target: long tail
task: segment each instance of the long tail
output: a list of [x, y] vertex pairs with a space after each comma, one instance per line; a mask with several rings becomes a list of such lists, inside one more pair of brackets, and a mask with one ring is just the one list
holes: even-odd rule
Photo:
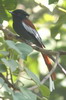
[[[42, 55], [47, 66], [49, 71], [53, 68], [52, 67], [51, 62], [49, 57], [44, 54], [42, 54]], [[55, 80], [56, 79], [56, 75], [54, 71], [51, 76], [52, 80]]]

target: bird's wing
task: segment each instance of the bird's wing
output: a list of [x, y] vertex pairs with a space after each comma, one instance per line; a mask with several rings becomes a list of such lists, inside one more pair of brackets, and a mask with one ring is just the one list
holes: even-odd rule
[[22, 23], [23, 26], [26, 30], [28, 32], [34, 36], [35, 36], [35, 38], [40, 42], [38, 43], [42, 43], [40, 44], [43, 45], [40, 35], [39, 35], [34, 26], [31, 22], [32, 21], [27, 20], [23, 20]]

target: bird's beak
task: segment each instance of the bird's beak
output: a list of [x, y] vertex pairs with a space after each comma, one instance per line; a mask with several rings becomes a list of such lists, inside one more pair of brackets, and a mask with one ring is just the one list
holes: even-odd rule
[[13, 14], [12, 10], [11, 12], [10, 10], [9, 13]]

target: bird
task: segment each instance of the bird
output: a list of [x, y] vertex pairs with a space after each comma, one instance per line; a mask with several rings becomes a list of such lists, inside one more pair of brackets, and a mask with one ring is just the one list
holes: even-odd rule
[[[17, 9], [13, 11], [10, 11], [11, 15], [12, 13], [13, 23], [13, 28], [15, 31], [23, 40], [28, 41], [28, 42], [33, 44], [41, 48], [45, 48], [45, 45], [44, 45], [40, 36], [38, 32], [33, 24], [29, 19], [28, 16], [29, 18], [29, 14], [25, 11], [21, 9]], [[45, 62], [47, 66], [49, 71], [51, 71], [52, 67], [52, 63], [49, 57], [45, 54], [44, 55], [41, 51], [41, 53]], [[56, 78], [56, 74], [54, 71], [51, 76], [52, 80], [55, 80]]]

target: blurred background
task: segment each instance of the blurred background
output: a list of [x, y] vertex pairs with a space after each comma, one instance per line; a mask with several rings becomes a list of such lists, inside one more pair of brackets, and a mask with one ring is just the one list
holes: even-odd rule
[[[0, 0], [0, 24], [2, 24], [13, 32], [15, 33], [12, 26], [12, 17], [10, 13], [8, 12], [11, 11], [12, 11], [16, 9], [22, 9], [26, 11], [26, 12], [30, 14], [30, 15], [29, 19], [33, 22], [43, 41], [43, 42], [46, 47], [46, 49], [53, 50], [66, 50], [66, 0]], [[47, 68], [42, 58], [41, 54], [36, 51], [34, 51], [27, 57], [27, 61], [24, 62], [27, 67], [33, 72], [42, 80], [42, 79], [48, 72]], [[49, 100], [66, 100], [66, 78], [65, 76], [59, 67], [57, 67], [56, 72], [57, 80], [56, 78], [55, 85], [56, 89], [52, 92]], [[61, 56], [59, 60], [59, 61], [64, 68], [66, 69], [66, 56]], [[1, 42], [3, 42], [2, 41], [1, 37], [3, 36], [1, 31], [0, 30], [1, 35], [0, 33], [0, 42]], [[24, 79], [23, 82], [25, 81]], [[0, 43], [0, 45], [2, 44]], [[0, 49], [2, 49], [1, 47]]]

